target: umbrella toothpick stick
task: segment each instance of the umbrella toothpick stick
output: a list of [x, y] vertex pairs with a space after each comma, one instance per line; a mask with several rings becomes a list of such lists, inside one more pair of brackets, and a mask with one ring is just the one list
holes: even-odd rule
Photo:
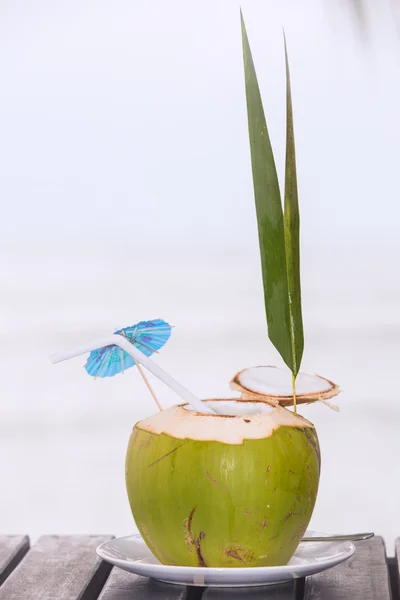
[[54, 354], [50, 357], [51, 363], [56, 363], [85, 354], [92, 351], [103, 347], [116, 345], [129, 354], [136, 363], [139, 363], [147, 369], [174, 391], [196, 411], [206, 413], [214, 413], [214, 410], [198, 398], [178, 382], [171, 376], [126, 339], [122, 336], [117, 334], [113, 334], [106, 337], [94, 340], [85, 344]]
[[160, 411], [163, 411], [163, 408], [160, 403], [153, 389], [144, 372], [138, 361], [137, 363], [133, 357], [132, 358], [149, 391], [157, 405]]

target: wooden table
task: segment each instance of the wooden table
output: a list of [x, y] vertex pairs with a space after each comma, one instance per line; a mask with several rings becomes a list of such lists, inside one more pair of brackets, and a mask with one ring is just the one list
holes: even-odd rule
[[398, 580], [400, 557], [400, 537], [396, 544], [396, 558], [387, 558], [383, 539], [378, 537], [357, 544], [357, 551], [348, 561], [321, 574], [280, 586], [257, 588], [206, 588], [184, 587], [164, 584], [131, 574], [110, 566], [98, 558], [95, 551], [96, 546], [113, 536], [92, 535], [88, 536], [43, 536], [30, 548], [28, 536], [0, 536], [0, 600], [170, 600], [344, 600], [396, 600], [400, 598]]

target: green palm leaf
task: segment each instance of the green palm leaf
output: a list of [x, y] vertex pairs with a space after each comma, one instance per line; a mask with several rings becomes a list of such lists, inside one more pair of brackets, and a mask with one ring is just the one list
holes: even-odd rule
[[255, 69], [242, 14], [241, 15], [246, 96], [253, 179], [263, 280], [268, 333], [270, 339], [295, 377], [299, 371], [303, 348], [303, 331], [301, 309], [299, 246], [299, 219], [291, 95], [288, 62], [286, 53], [287, 83], [287, 133], [285, 195], [285, 214], [283, 214], [281, 197], [273, 152], [270, 141]]
[[295, 147], [290, 77], [286, 40], [284, 35], [285, 56], [287, 91], [287, 108], [286, 141], [285, 187], [284, 206], [284, 225], [289, 304], [292, 356], [292, 372], [297, 376], [303, 354], [304, 342], [301, 301], [300, 258], [300, 237], [299, 233], [300, 225], [296, 168]]

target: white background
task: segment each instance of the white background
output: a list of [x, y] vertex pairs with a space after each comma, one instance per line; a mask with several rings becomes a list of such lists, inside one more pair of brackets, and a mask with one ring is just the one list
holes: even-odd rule
[[[186, 2], [108, 0], [57, 2], [3, 1], [0, 10], [0, 290], [0, 473], [0, 532], [32, 534], [78, 532], [126, 534], [134, 530], [124, 488], [124, 455], [132, 425], [155, 410], [136, 370], [106, 381], [92, 381], [82, 368], [84, 358], [52, 367], [47, 358], [52, 352], [147, 318], [162, 317], [176, 325], [172, 338], [156, 360], [192, 390], [203, 397], [228, 393], [228, 382], [238, 369], [255, 364], [281, 364], [266, 334], [247, 134], [238, 4], [230, 0]], [[331, 377], [343, 387], [338, 415], [320, 404], [301, 411], [317, 425], [323, 454], [321, 487], [312, 527], [327, 531], [373, 530], [384, 535], [392, 554], [394, 537], [400, 535], [398, 457], [400, 453], [400, 393], [399, 389], [400, 331], [399, 217], [400, 55], [397, 2], [242, 0], [242, 6], [255, 59], [279, 173], [283, 175], [285, 131], [285, 85], [281, 25], [286, 29], [291, 64], [302, 225], [303, 304], [306, 339], [303, 369]], [[165, 406], [177, 399], [158, 382], [153, 382]]]

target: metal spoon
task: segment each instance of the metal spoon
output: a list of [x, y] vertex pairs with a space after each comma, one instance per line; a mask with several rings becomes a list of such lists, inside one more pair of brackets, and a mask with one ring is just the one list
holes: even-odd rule
[[369, 539], [373, 537], [375, 533], [369, 532], [370, 533], [349, 534], [339, 535], [335, 535], [316, 537], [306, 537], [302, 538], [301, 542], [314, 542], [337, 541], [361, 541]]

